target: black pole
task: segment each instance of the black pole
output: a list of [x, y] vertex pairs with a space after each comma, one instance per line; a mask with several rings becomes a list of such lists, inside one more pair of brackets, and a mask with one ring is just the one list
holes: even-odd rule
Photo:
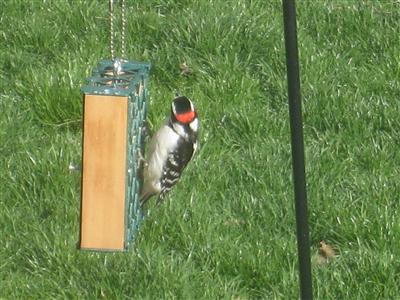
[[304, 152], [300, 87], [299, 66], [297, 42], [296, 21], [296, 12], [294, 0], [283, 0], [284, 29], [285, 37], [287, 72], [289, 107], [291, 134], [293, 175], [295, 198], [296, 221], [299, 265], [301, 299], [312, 299], [312, 279], [311, 274], [310, 249], [307, 204]]

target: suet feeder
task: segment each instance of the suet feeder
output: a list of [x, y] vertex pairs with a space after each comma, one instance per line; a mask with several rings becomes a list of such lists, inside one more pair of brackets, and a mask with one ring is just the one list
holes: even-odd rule
[[[139, 200], [139, 194], [141, 185], [142, 157], [144, 146], [144, 139], [143, 130], [146, 117], [148, 92], [147, 87], [150, 67], [149, 63], [133, 61], [122, 59], [115, 59], [113, 21], [114, 23], [113, 6], [113, 1], [110, 0], [111, 32], [111, 59], [101, 61], [81, 89], [83, 96], [83, 126], [82, 149], [81, 203], [79, 248], [89, 250], [120, 251], [126, 250], [137, 232], [142, 216]], [[125, 19], [124, 1], [122, 0], [122, 19], [123, 23], [122, 38], [122, 57], [124, 57], [124, 45]]]
[[138, 197], [140, 188], [141, 156], [144, 145], [143, 127], [146, 115], [147, 86], [150, 64], [130, 61], [121, 62], [116, 74], [114, 70], [114, 62], [110, 60], [101, 62], [81, 90], [83, 94], [83, 135], [82, 168], [80, 249], [107, 250], [125, 250], [136, 233], [141, 217], [141, 211]]

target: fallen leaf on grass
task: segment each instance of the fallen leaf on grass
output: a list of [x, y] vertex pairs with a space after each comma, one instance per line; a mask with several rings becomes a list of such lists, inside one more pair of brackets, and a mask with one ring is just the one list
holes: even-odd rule
[[327, 263], [331, 260], [336, 256], [336, 252], [334, 248], [329, 244], [324, 241], [322, 241], [319, 243], [319, 247], [318, 252], [314, 257], [314, 262], [315, 260], [317, 264], [323, 264]]
[[189, 66], [188, 66], [186, 62], [184, 62], [180, 64], [179, 67], [181, 71], [181, 73], [180, 74], [185, 76], [189, 76], [192, 72], [192, 71]]

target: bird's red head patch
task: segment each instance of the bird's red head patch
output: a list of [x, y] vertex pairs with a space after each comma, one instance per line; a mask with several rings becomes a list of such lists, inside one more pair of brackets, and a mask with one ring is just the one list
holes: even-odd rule
[[187, 124], [191, 122], [195, 119], [196, 115], [197, 114], [193, 111], [190, 111], [188, 112], [175, 115], [176, 118], [180, 123]]

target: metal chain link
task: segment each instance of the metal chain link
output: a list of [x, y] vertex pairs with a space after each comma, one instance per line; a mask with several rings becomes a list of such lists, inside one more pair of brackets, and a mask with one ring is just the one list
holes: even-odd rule
[[109, 0], [109, 4], [110, 20], [110, 44], [111, 58], [113, 62], [115, 60], [115, 56], [114, 39], [115, 35], [114, 30], [114, 24], [115, 20], [114, 13], [114, 5], [113, 0]]
[[126, 51], [125, 44], [125, 35], [126, 23], [125, 6], [125, 0], [121, 0], [121, 14], [122, 22], [121, 39], [121, 58], [124, 59], [125, 59], [125, 49]]
[[[114, 0], [109, 0], [110, 23], [110, 44], [111, 58], [113, 62], [115, 59], [115, 24], [116, 18], [114, 12]], [[125, 0], [121, 0], [121, 59], [125, 59], [126, 47], [125, 39], [126, 25], [127, 24], [126, 19], [126, 11]]]

